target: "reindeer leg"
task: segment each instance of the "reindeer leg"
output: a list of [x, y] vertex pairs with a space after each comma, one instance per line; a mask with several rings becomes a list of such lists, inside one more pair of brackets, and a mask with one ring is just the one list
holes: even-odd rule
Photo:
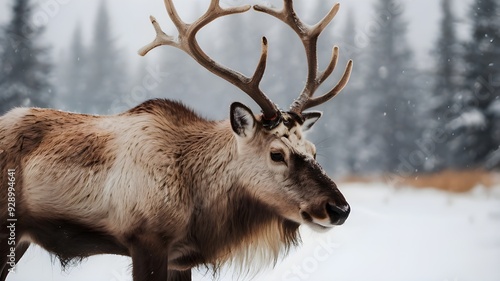
[[[29, 242], [23, 242], [25, 243], [21, 243], [16, 247], [15, 254], [16, 258], [16, 262], [19, 262], [22, 257], [28, 248], [29, 248], [30, 244]], [[4, 267], [3, 270], [0, 271], [0, 281], [5, 281], [9, 272], [7, 267]]]
[[168, 259], [166, 254], [158, 254], [156, 249], [152, 249], [141, 245], [136, 245], [132, 247], [131, 253], [133, 269], [133, 281], [163, 281], [168, 280]]
[[191, 270], [186, 270], [188, 271], [169, 271], [168, 274], [169, 274], [167, 280], [168, 281], [191, 281]]

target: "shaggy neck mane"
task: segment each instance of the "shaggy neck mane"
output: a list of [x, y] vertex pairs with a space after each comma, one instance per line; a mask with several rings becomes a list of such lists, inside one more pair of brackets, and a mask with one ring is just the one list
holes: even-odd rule
[[[196, 153], [197, 160], [203, 162], [206, 169], [202, 171], [188, 164], [182, 166], [192, 171], [185, 171], [189, 179], [188, 186], [193, 187], [194, 203], [194, 210], [191, 225], [195, 227], [190, 230], [189, 239], [191, 243], [195, 244], [200, 257], [204, 263], [212, 264], [216, 272], [222, 264], [231, 263], [240, 271], [252, 272], [266, 265], [275, 264], [280, 255], [285, 254], [291, 246], [298, 244], [298, 224], [287, 220], [278, 215], [273, 209], [260, 202], [248, 193], [248, 189], [241, 185], [235, 173], [230, 173], [233, 178], [226, 174], [217, 174], [236, 168], [231, 166], [236, 153], [236, 141], [228, 122], [216, 123], [201, 134], [193, 137], [194, 142], [185, 148], [190, 153]], [[201, 146], [212, 152], [196, 152]], [[210, 177], [216, 181], [207, 181]], [[188, 156], [184, 161], [190, 161]]]
[[240, 195], [236, 190], [241, 188], [234, 186], [225, 199], [221, 198], [227, 206], [225, 210], [217, 206], [211, 209], [200, 210], [193, 217], [196, 228], [190, 232], [192, 237], [206, 263], [212, 264], [215, 270], [219, 269], [221, 265], [228, 263], [232, 264], [241, 272], [245, 271], [252, 272], [269, 265], [274, 265], [280, 256], [286, 254], [290, 247], [298, 244], [298, 224], [284, 219], [273, 212], [269, 207], [246, 195]]

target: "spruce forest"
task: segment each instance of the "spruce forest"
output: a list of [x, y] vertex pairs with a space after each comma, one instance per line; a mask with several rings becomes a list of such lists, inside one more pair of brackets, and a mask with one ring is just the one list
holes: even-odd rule
[[[457, 18], [453, 9], [454, 0], [440, 0], [440, 22], [435, 28], [437, 37], [430, 52], [433, 59], [424, 63], [429, 66], [422, 70], [414, 55], [415, 50], [407, 38], [408, 20], [404, 2], [392, 0], [374, 0], [372, 15], [375, 26], [366, 37], [369, 42], [361, 42], [355, 13], [349, 11], [348, 21], [324, 33], [319, 43], [320, 69], [327, 60], [333, 43], [341, 47], [339, 69], [351, 58], [355, 63], [354, 71], [348, 86], [341, 95], [319, 109], [326, 114], [310, 136], [317, 145], [319, 161], [328, 171], [337, 175], [370, 175], [393, 174], [393, 179], [410, 175], [436, 172], [448, 169], [460, 170], [475, 169], [500, 170], [500, 3], [496, 0], [472, 0], [466, 18]], [[39, 7], [31, 0], [11, 0], [9, 17], [0, 28], [0, 115], [17, 106], [49, 107], [90, 114], [115, 114], [126, 110], [149, 98], [168, 98], [180, 100], [209, 118], [220, 119], [227, 117], [230, 101], [240, 100], [252, 106], [252, 102], [231, 85], [207, 72], [179, 50], [163, 46], [151, 56], [135, 60], [136, 54], [126, 53], [115, 39], [110, 11], [105, 0], [101, 2], [90, 38], [84, 38], [81, 24], [76, 26], [72, 38], [66, 38], [66, 50], [55, 55], [49, 42], [44, 39], [45, 27], [32, 25], [30, 19]], [[206, 51], [222, 63], [247, 74], [253, 71], [258, 57], [260, 37], [264, 35], [269, 39], [270, 53], [263, 88], [274, 101], [285, 109], [298, 94], [304, 83], [306, 70], [302, 47], [295, 36], [283, 24], [255, 21], [255, 12], [224, 19], [213, 28], [209, 27], [198, 35]], [[318, 21], [329, 9], [330, 3], [316, 1], [315, 6], [296, 0], [296, 5], [307, 5], [303, 16], [310, 21]], [[466, 40], [457, 36], [459, 22], [465, 22], [469, 28]], [[329, 88], [342, 72], [337, 69], [336, 76], [325, 83]], [[193, 13], [200, 13], [198, 6], [193, 8]], [[138, 42], [138, 47], [148, 42]]]

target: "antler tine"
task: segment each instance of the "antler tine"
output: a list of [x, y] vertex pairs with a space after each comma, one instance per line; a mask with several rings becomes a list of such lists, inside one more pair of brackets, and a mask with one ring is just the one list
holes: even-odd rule
[[331, 9], [326, 16], [312, 28], [314, 33], [317, 33], [318, 35], [326, 28], [336, 15], [338, 12], [340, 8], [340, 4], [338, 3], [336, 3]]
[[331, 74], [335, 68], [338, 62], [339, 52], [339, 48], [336, 46], [334, 46], [332, 52], [332, 56], [330, 60], [330, 62], [326, 69], [320, 74], [319, 83], [323, 83]]
[[332, 57], [329, 64], [325, 70], [318, 74], [317, 45], [317, 41], [321, 33], [336, 15], [340, 8], [340, 4], [335, 4], [323, 19], [313, 26], [309, 26], [299, 19], [294, 10], [292, 0], [284, 0], [283, 8], [280, 10], [258, 5], [253, 6], [256, 11], [263, 12], [275, 17], [288, 25], [295, 31], [302, 41], [306, 54], [308, 66], [308, 73], [305, 86], [298, 98], [294, 101], [290, 107], [291, 111], [300, 115], [304, 109], [312, 107], [323, 103], [332, 98], [344, 88], [349, 79], [352, 68], [352, 60], [348, 64], [341, 80], [332, 90], [324, 95], [314, 99], [311, 99], [317, 89], [331, 74], [335, 68], [338, 60], [338, 47], [333, 47]]
[[150, 51], [155, 48], [159, 46], [166, 45], [170, 45], [174, 46], [178, 48], [180, 47], [178, 43], [178, 42], [175, 41], [174, 37], [170, 36], [163, 32], [163, 31], [160, 26], [155, 17], [151, 16], [150, 15], [150, 20], [154, 28], [156, 33], [156, 37], [152, 42], [148, 44], [143, 47], [138, 51], [139, 55], [144, 56]]
[[321, 96], [314, 98], [306, 100], [308, 101], [301, 107], [301, 111], [322, 104], [326, 102], [334, 97], [343, 90], [348, 83], [352, 69], [353, 65], [353, 61], [349, 60], [343, 75], [342, 77], [335, 87], [327, 93]]
[[262, 49], [260, 59], [254, 74], [252, 77], [247, 77], [240, 73], [224, 66], [216, 62], [207, 55], [201, 48], [196, 40], [196, 35], [199, 30], [209, 23], [220, 17], [232, 14], [247, 12], [251, 7], [250, 5], [228, 8], [222, 8], [218, 0], [212, 0], [207, 10], [201, 17], [191, 24], [187, 24], [181, 20], [171, 0], [164, 0], [166, 9], [179, 34], [177, 39], [164, 33], [154, 17], [150, 18], [156, 32], [156, 38], [150, 43], [139, 50], [139, 54], [143, 56], [156, 47], [163, 45], [168, 45], [176, 47], [184, 51], [201, 65], [214, 74], [224, 79], [239, 88], [253, 99], [260, 107], [261, 107], [265, 120], [277, 120], [280, 111], [276, 105], [264, 94], [260, 88], [260, 84], [265, 70], [267, 58], [267, 38], [262, 38]]
[[257, 85], [260, 84], [261, 81], [263, 77], [265, 71], [267, 60], [267, 53], [268, 47], [267, 38], [263, 36], [262, 41], [262, 46], [261, 57], [258, 64], [253, 76], [252, 75], [252, 79], [251, 83], [253, 83]]

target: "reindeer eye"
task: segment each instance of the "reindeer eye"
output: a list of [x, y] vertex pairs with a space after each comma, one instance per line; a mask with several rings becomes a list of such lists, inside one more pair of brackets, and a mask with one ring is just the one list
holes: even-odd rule
[[285, 159], [283, 154], [279, 152], [271, 152], [270, 157], [271, 155], [271, 159], [275, 162], [285, 162]]

